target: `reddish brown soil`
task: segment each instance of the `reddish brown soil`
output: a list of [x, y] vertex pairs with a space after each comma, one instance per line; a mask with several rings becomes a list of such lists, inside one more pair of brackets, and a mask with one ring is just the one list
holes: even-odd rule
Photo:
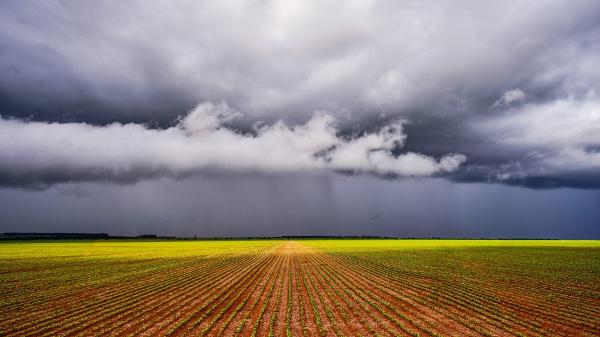
[[[71, 295], [49, 303], [40, 302], [35, 309], [13, 315], [2, 319], [0, 335], [15, 336], [80, 336], [103, 335], [126, 336], [355, 336], [512, 336], [520, 334], [535, 336], [600, 336], [600, 326], [589, 323], [598, 321], [592, 315], [593, 308], [588, 312], [573, 310], [564, 321], [554, 314], [543, 315], [535, 305], [537, 299], [532, 295], [511, 298], [500, 290], [492, 297], [488, 288], [472, 293], [444, 286], [443, 281], [400, 274], [358, 261], [354, 264], [291, 240], [273, 249], [259, 253], [186, 263], [175, 269], [142, 277], [123, 284], [114, 284], [96, 288], [74, 289]], [[578, 318], [586, 324], [577, 324]]]

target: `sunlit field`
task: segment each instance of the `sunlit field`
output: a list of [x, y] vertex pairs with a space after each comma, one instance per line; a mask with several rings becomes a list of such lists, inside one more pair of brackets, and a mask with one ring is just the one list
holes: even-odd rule
[[104, 335], [125, 336], [150, 335], [173, 336], [371, 336], [596, 336], [600, 334], [600, 241], [520, 240], [316, 240], [108, 241], [0, 242], [0, 336], [81, 336]]

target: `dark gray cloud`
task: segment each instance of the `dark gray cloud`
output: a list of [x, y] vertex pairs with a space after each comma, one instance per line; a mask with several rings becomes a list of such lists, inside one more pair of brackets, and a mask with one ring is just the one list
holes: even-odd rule
[[[0, 3], [0, 138], [0, 185], [9, 186], [47, 187], [54, 183], [93, 180], [131, 182], [149, 178], [227, 171], [241, 174], [322, 169], [315, 158], [336, 147], [337, 155], [328, 157], [326, 169], [400, 176], [441, 173], [458, 181], [485, 181], [544, 188], [566, 186], [593, 188], [600, 186], [600, 96], [600, 3], [594, 0], [538, 2], [474, 1], [415, 1], [303, 1], [145, 2], [17, 1]], [[190, 137], [175, 118], [186, 115], [202, 102], [222, 102], [244, 115], [216, 133], [228, 133], [228, 139]], [[329, 139], [309, 148], [276, 147], [282, 140], [271, 136], [269, 143], [251, 126], [262, 120], [272, 130], [282, 119], [290, 136], [305, 139], [296, 133], [311, 122], [316, 111], [325, 111], [336, 120], [336, 128], [322, 134]], [[390, 144], [381, 138], [367, 145], [369, 138], [400, 119], [405, 124]], [[190, 142], [214, 145], [226, 152], [221, 156], [201, 145], [189, 146]], [[254, 133], [242, 135], [240, 129]]]

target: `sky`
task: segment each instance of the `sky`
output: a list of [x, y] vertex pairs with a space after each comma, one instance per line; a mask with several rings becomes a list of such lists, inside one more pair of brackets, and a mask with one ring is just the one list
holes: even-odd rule
[[330, 1], [126, 1], [25, 1], [0, 2], [0, 231], [44, 231], [105, 232], [122, 235], [148, 234], [188, 236], [356, 235], [492, 237], [600, 238], [600, 15], [600, 3], [594, 0], [560, 1]]

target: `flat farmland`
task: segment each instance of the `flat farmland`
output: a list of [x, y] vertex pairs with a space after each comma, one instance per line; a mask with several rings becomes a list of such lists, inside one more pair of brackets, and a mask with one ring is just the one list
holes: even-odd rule
[[8, 336], [273, 336], [600, 336], [600, 241], [462, 240], [224, 240], [220, 241], [132, 241], [0, 242], [0, 335]]

